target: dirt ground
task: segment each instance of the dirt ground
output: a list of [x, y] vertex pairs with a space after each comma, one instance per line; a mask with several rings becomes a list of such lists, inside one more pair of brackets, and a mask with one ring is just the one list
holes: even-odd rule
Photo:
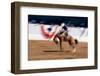
[[72, 53], [72, 48], [67, 42], [63, 42], [63, 50], [61, 51], [58, 44], [57, 46], [53, 41], [39, 40], [29, 40], [28, 43], [28, 60], [48, 60], [63, 59], [70, 59], [83, 58], [87, 58], [88, 56], [88, 43], [84, 42], [83, 44], [83, 42], [79, 42], [76, 47], [76, 49], [77, 49], [75, 53]]

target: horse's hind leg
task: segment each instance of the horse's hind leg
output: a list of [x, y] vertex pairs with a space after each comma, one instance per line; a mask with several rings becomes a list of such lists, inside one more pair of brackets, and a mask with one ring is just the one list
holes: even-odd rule
[[72, 53], [75, 53], [76, 51], [76, 47], [74, 45], [73, 48]]
[[76, 45], [79, 43], [77, 42], [79, 41], [75, 40], [72, 46], [73, 47], [73, 51], [71, 52], [75, 53], [76, 51]]
[[72, 52], [73, 53], [77, 52], [76, 51], [76, 44], [73, 38], [71, 36], [71, 40], [70, 38], [69, 43], [73, 49]]

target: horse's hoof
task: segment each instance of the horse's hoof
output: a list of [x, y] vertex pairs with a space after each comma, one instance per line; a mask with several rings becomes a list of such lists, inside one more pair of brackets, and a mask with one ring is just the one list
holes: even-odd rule
[[76, 52], [76, 49], [75, 49], [71, 52], [74, 53]]
[[73, 55], [75, 52], [76, 51], [72, 51]]

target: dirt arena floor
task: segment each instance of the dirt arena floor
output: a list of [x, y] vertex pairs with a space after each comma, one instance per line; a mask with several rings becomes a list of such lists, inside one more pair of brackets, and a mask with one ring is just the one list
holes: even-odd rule
[[79, 42], [76, 48], [77, 48], [76, 52], [74, 53], [72, 53], [72, 49], [70, 45], [66, 42], [63, 42], [63, 50], [61, 51], [59, 47], [59, 45], [57, 45], [53, 42], [52, 41], [38, 40], [39, 41], [35, 40], [29, 40], [28, 43], [28, 60], [46, 60], [61, 59], [70, 59], [83, 58], [87, 58], [88, 56], [88, 44], [84, 42], [83, 44], [83, 42]]

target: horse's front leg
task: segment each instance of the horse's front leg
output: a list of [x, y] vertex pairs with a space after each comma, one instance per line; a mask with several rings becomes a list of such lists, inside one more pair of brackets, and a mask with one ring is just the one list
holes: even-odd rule
[[62, 41], [60, 39], [60, 51], [62, 51]]
[[60, 40], [60, 50], [63, 51], [63, 46], [62, 48], [63, 45], [62, 44], [63, 40], [62, 37], [58, 40]]

